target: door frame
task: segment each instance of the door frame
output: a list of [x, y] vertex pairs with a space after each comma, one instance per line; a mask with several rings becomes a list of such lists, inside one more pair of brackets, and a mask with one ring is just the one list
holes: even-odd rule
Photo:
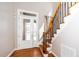
[[[37, 28], [38, 36], [37, 34], [38, 38], [39, 41], [39, 32], [38, 27], [39, 29], [38, 25], [39, 26], [38, 22], [39, 20], [39, 17], [38, 18], [39, 14], [37, 12], [29, 11], [21, 9], [17, 9], [17, 14], [16, 27], [16, 41], [15, 39], [16, 43], [15, 44], [16, 48], [21, 49], [23, 48], [19, 48], [19, 44], [20, 44], [18, 40], [18, 36], [17, 31], [18, 33], [17, 23], [20, 17], [22, 11], [23, 14], [23, 12], [33, 14], [35, 14], [37, 19], [35, 20], [38, 20], [37, 22]], [[37, 43], [38, 43], [38, 42], [37, 41]], [[38, 46], [37, 45], [37, 47], [38, 47]]]

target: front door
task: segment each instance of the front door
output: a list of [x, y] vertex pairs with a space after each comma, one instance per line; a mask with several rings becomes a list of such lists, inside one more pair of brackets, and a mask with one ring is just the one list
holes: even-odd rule
[[37, 17], [36, 16], [24, 15], [19, 15], [18, 24], [17, 28], [18, 27], [17, 33], [18, 31], [17, 35], [18, 39], [17, 37], [18, 41], [17, 42], [18, 44], [18, 48], [24, 49], [25, 48], [29, 48], [36, 47], [38, 40], [38, 26]]

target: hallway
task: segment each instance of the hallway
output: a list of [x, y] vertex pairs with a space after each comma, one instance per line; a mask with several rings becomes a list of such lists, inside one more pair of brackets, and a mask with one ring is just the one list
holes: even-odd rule
[[[0, 18], [1, 18], [0, 21], [0, 40], [1, 38], [0, 43], [0, 47], [1, 45], [0, 52], [0, 56], [17, 57], [55, 57], [72, 56], [79, 56], [79, 54], [77, 53], [79, 50], [78, 45], [79, 47], [79, 35], [78, 37], [79, 33], [79, 29], [78, 25], [79, 25], [78, 21], [79, 17], [78, 10], [79, 12], [79, 3], [75, 2], [55, 2], [47, 3], [49, 2], [45, 3], [34, 3], [36, 2], [28, 3], [19, 2], [21, 3], [16, 2], [18, 3], [1, 3], [0, 7], [4, 6], [3, 7], [5, 8], [1, 8], [0, 15], [1, 15]], [[42, 11], [45, 10], [44, 12]]]

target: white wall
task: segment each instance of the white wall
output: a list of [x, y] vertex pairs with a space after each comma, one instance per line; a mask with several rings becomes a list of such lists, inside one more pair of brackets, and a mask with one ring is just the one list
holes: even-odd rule
[[[68, 46], [74, 50], [76, 50], [77, 54], [76, 56], [79, 56], [79, 15], [71, 15], [71, 16], [67, 18], [67, 19], [71, 20], [68, 25], [69, 26], [66, 26], [62, 33], [62, 44], [66, 44], [64, 45]], [[74, 16], [75, 16], [75, 17], [74, 18]]]
[[[68, 57], [72, 57], [76, 56], [79, 57], [79, 13], [78, 15], [79, 7], [76, 11], [76, 13], [72, 14], [71, 14], [63, 19], [65, 20], [69, 20], [68, 23], [57, 37], [53, 44], [53, 49], [52, 49], [57, 55], [58, 56]], [[64, 48], [65, 48], [65, 49], [64, 50]], [[69, 52], [69, 50], [70, 50], [70, 51]], [[62, 54], [61, 55], [61, 53], [62, 53]], [[71, 55], [71, 53], [72, 53], [72, 54]]]
[[15, 45], [14, 40], [15, 40], [14, 37], [14, 24], [13, 13], [13, 9], [12, 5], [13, 7], [12, 3], [4, 3], [0, 2], [0, 56], [7, 56], [10, 52], [15, 46], [13, 45]]

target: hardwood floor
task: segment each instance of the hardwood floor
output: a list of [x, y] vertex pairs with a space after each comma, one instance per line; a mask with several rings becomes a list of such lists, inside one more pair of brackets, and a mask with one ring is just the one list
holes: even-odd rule
[[35, 48], [31, 48], [25, 49], [17, 50], [9, 57], [43, 57], [42, 53], [41, 52], [39, 47], [33, 47]]

